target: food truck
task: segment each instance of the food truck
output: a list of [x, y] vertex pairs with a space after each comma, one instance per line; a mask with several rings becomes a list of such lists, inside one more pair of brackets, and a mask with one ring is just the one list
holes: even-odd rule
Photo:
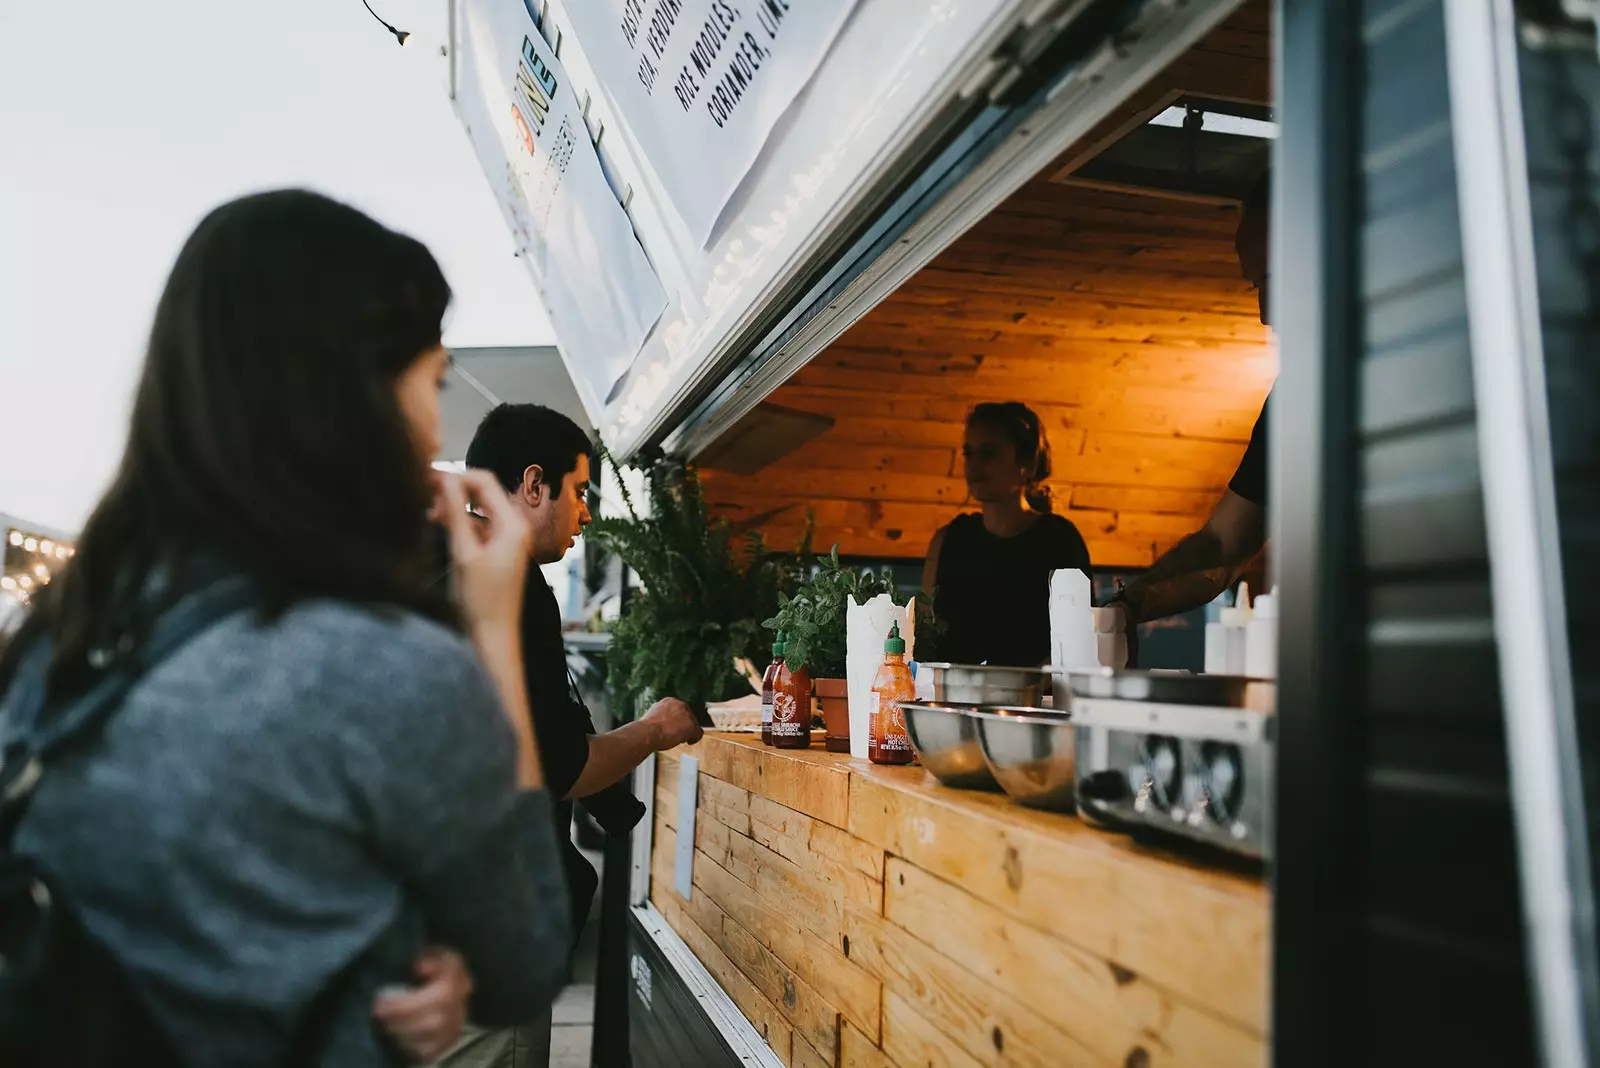
[[[540, 290], [583, 405], [617, 455], [661, 447], [701, 465], [709, 507], [785, 542], [814, 521], [818, 542], [859, 558], [917, 560], [966, 500], [959, 457], [965, 414], [976, 400], [1023, 399], [1044, 417], [1057, 460], [1052, 487], [1099, 569], [1138, 570], [1208, 519], [1271, 389], [1270, 574], [1279, 591], [1278, 674], [1271, 701], [1221, 710], [1126, 697], [1098, 744], [1076, 725], [1077, 809], [1086, 813], [1125, 743], [1154, 799], [1119, 828], [820, 748], [781, 750], [726, 732], [640, 768], [634, 787], [651, 812], [632, 838], [626, 1028], [636, 1066], [818, 1066], [1590, 1064], [1600, 1055], [1600, 997], [1589, 803], [1595, 783], [1597, 531], [1600, 272], [1600, 82], [1591, 5], [1480, 0], [704, 0], [454, 0], [447, 51], [453, 100]], [[1189, 773], [1215, 802], [1215, 768], [1157, 767], [1155, 741], [1172, 736], [1232, 754], [1230, 851], [1198, 849], [1183, 827], [1221, 811], [1182, 803]], [[1239, 202], [1271, 170], [1270, 332], [1233, 248]]]

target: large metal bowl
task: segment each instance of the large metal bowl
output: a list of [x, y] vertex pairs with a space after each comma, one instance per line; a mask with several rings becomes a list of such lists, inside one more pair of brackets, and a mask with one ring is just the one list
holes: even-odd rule
[[974, 711], [982, 751], [992, 775], [1009, 796], [1027, 806], [1063, 812], [1076, 812], [1075, 733], [1070, 713], [1034, 708], [1002, 708]]
[[901, 702], [900, 706], [912, 744], [922, 765], [942, 783], [955, 788], [994, 790], [1000, 789], [984, 758], [978, 735], [978, 727], [973, 708], [918, 702]]
[[950, 705], [1036, 706], [1049, 673], [1039, 668], [972, 665], [932, 662], [919, 665], [918, 671], [929, 671], [932, 677], [934, 703]]
[[1070, 672], [1070, 689], [1078, 697], [1217, 707], [1243, 707], [1251, 680], [1247, 677], [1211, 674], [1193, 674], [1185, 672], [1100, 669]]

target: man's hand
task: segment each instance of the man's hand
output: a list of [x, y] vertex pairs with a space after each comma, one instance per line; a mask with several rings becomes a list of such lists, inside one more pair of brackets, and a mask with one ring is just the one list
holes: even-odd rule
[[467, 1015], [467, 1007], [473, 988], [473, 981], [463, 959], [455, 951], [439, 946], [430, 946], [423, 951], [414, 969], [420, 985], [409, 990], [379, 993], [372, 1014], [408, 1059], [417, 1065], [437, 1061], [459, 1041]]
[[657, 751], [664, 751], [685, 743], [692, 744], [703, 738], [703, 730], [688, 705], [676, 698], [668, 697], [656, 702], [641, 718], [642, 722], [650, 725], [655, 733], [654, 744]]

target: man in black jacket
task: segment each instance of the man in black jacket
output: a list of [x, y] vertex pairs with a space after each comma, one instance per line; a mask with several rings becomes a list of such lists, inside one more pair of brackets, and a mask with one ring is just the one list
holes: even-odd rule
[[[521, 624], [525, 675], [547, 788], [557, 803], [557, 830], [572, 908], [574, 938], [583, 930], [599, 877], [571, 840], [573, 802], [581, 804], [609, 835], [623, 835], [639, 821], [645, 809], [622, 780], [652, 753], [699, 740], [702, 730], [690, 708], [675, 698], [662, 698], [636, 721], [599, 735], [568, 671], [560, 608], [538, 566], [559, 562], [591, 519], [587, 505], [593, 444], [587, 433], [564, 414], [536, 404], [501, 404], [483, 418], [466, 455], [467, 466], [492, 471], [528, 519], [533, 533]], [[549, 1026], [525, 1031], [471, 1034], [445, 1062], [455, 1068], [538, 1068], [548, 1061]]]

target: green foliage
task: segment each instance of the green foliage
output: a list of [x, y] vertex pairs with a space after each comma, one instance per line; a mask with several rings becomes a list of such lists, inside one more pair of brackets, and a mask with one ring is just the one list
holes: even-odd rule
[[846, 673], [846, 621], [848, 600], [863, 604], [880, 594], [887, 593], [901, 606], [906, 602], [897, 595], [891, 581], [870, 570], [842, 567], [836, 543], [829, 556], [818, 557], [816, 572], [790, 596], [780, 592], [778, 612], [761, 624], [770, 630], [788, 634], [785, 659], [792, 670], [805, 665], [813, 678], [843, 678]]
[[698, 471], [681, 461], [658, 454], [630, 466], [644, 474], [648, 514], [641, 516], [623, 481], [617, 460], [602, 448], [601, 453], [616, 475], [628, 515], [602, 517], [589, 526], [586, 536], [618, 556], [639, 575], [643, 588], [634, 590], [613, 630], [607, 660], [614, 708], [626, 719], [639, 711], [642, 698], [673, 695], [696, 707], [749, 693], [749, 686], [733, 665], [739, 656], [760, 667], [770, 660], [770, 641], [757, 622], [774, 609], [783, 591], [793, 589], [799, 579], [798, 556], [768, 552], [758, 531], [739, 532], [728, 521], [709, 516]]

